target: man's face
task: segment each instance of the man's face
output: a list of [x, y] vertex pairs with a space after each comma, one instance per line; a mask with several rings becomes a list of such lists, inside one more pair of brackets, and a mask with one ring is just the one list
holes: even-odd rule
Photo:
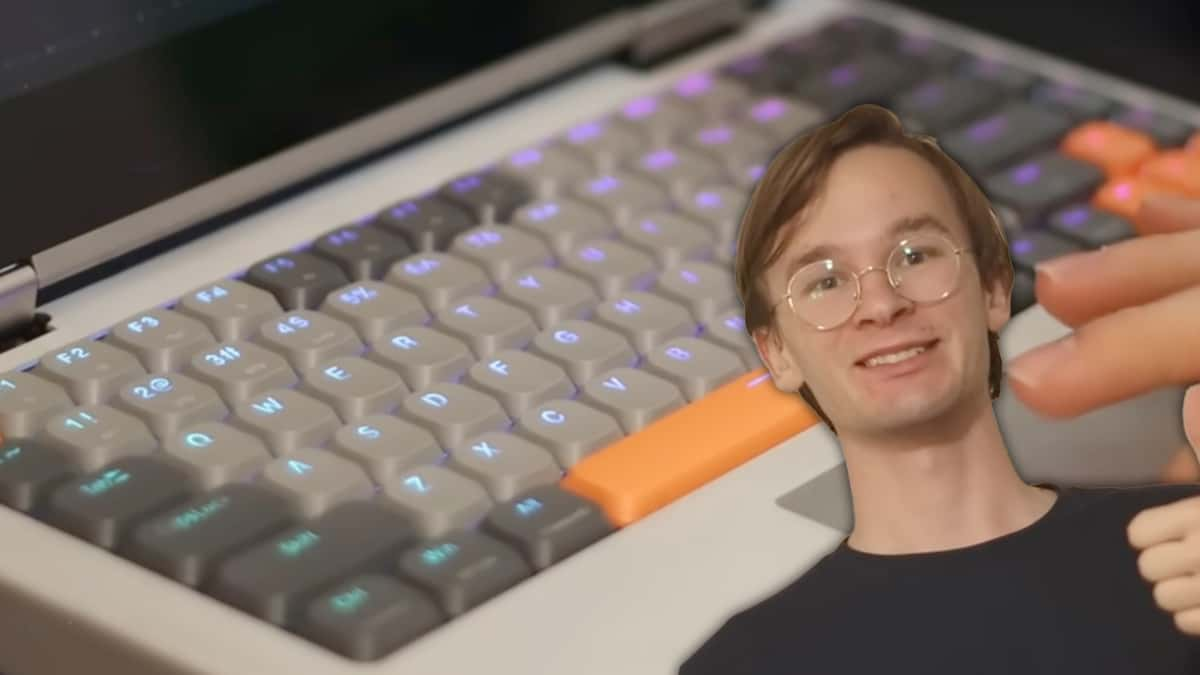
[[[963, 253], [955, 291], [947, 298], [930, 303], [915, 303], [895, 292], [884, 271], [872, 271], [861, 278], [862, 300], [852, 316], [838, 327], [820, 332], [793, 314], [786, 302], [778, 305], [772, 334], [758, 333], [754, 339], [779, 388], [793, 392], [806, 382], [840, 433], [854, 431], [875, 436], [943, 417], [974, 396], [986, 396], [989, 367], [988, 329], [998, 331], [1009, 318], [1009, 294], [999, 281], [992, 290], [982, 288], [972, 253]], [[943, 179], [925, 159], [900, 147], [864, 146], [843, 154], [831, 168], [824, 189], [795, 228], [789, 227], [783, 254], [764, 274], [771, 303], [785, 297], [789, 263], [817, 245], [830, 246], [836, 262], [855, 273], [869, 266], [884, 267], [897, 242], [916, 233], [889, 233], [897, 221], [927, 216], [943, 225], [955, 247], [970, 247], [969, 235]], [[907, 362], [881, 367], [867, 366], [862, 360], [867, 354], [895, 345], [936, 340], [934, 346]], [[937, 232], [936, 227], [928, 225], [920, 231]]]

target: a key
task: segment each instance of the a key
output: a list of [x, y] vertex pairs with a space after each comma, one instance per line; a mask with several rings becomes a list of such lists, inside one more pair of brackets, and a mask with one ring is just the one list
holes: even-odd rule
[[466, 209], [434, 194], [417, 199], [403, 201], [383, 211], [374, 224], [400, 235], [415, 252], [443, 251], [456, 235], [476, 225], [476, 221]]
[[423, 326], [413, 326], [402, 328], [373, 343], [367, 358], [399, 373], [411, 391], [419, 390], [436, 382], [454, 381], [458, 379], [476, 359], [467, 344], [458, 339]]
[[494, 397], [503, 407], [509, 416], [515, 418], [528, 408], [550, 399], [571, 397], [575, 391], [575, 386], [562, 368], [556, 364], [527, 352], [509, 349], [497, 352], [477, 362], [468, 370], [464, 383]]
[[1012, 240], [1010, 245], [1014, 265], [1023, 268], [1032, 272], [1037, 264], [1055, 258], [1084, 250], [1077, 243], [1046, 230], [1028, 230]]
[[769, 95], [752, 100], [736, 120], [746, 124], [750, 128], [772, 139], [776, 148], [790, 141], [800, 134], [820, 124], [825, 118], [825, 113], [813, 103], [781, 95]]
[[681, 213], [707, 225], [714, 233], [719, 243], [735, 241], [748, 196], [743, 190], [726, 185], [709, 184], [700, 187], [684, 196], [679, 202], [678, 206]]
[[389, 572], [400, 551], [415, 540], [415, 533], [409, 524], [391, 508], [372, 501], [359, 501], [342, 504], [312, 521], [277, 534], [219, 565], [208, 591], [213, 597], [278, 626], [294, 627], [310, 600], [339, 580], [368, 571]]
[[1148, 108], [1128, 106], [1113, 115], [1112, 120], [1118, 124], [1139, 131], [1148, 135], [1161, 147], [1167, 148], [1183, 145], [1195, 130], [1192, 126], [1179, 120]]
[[211, 490], [236, 481], [248, 480], [257, 473], [272, 457], [265, 443], [254, 435], [220, 422], [206, 422], [187, 426], [165, 438], [163, 445], [164, 456], [186, 474], [190, 483], [199, 491]]
[[600, 239], [585, 242], [562, 258], [563, 269], [589, 281], [602, 298], [613, 298], [627, 291], [643, 289], [652, 284], [658, 272], [654, 259], [648, 254], [628, 244], [608, 239]]
[[276, 456], [291, 454], [301, 448], [322, 446], [342, 424], [333, 409], [323, 403], [289, 389], [276, 389], [257, 395], [234, 407], [232, 422], [262, 439]]
[[716, 120], [726, 118], [734, 107], [743, 102], [751, 95], [749, 88], [735, 79], [710, 72], [693, 72], [680, 79], [672, 86], [668, 95], [697, 110], [702, 120]]
[[493, 502], [481, 485], [470, 479], [449, 469], [435, 465], [424, 465], [393, 476], [381, 483], [382, 491], [381, 497], [406, 517], [424, 538], [443, 536], [450, 531], [473, 526], [490, 510]]
[[482, 523], [484, 531], [518, 549], [536, 570], [542, 570], [564, 559], [613, 532], [615, 528], [595, 504], [554, 484], [534, 487], [505, 503], [497, 505]]
[[1031, 94], [1032, 100], [1068, 115], [1076, 122], [1082, 122], [1103, 117], [1111, 110], [1113, 105], [1110, 100], [1094, 92], [1083, 89], [1076, 85], [1063, 82], [1044, 82], [1035, 86]]
[[342, 420], [349, 422], [374, 414], [388, 413], [395, 409], [410, 392], [402, 379], [393, 372], [358, 356], [334, 358], [319, 365], [305, 376], [301, 391], [333, 408]]
[[1161, 192], [1175, 193], [1182, 196], [1200, 197], [1200, 157], [1190, 153], [1183, 149], [1175, 149], [1157, 153], [1138, 169], [1138, 180], [1150, 190]]
[[773, 44], [767, 52], [766, 57], [780, 68], [781, 75], [788, 75], [792, 79], [818, 71], [825, 67], [831, 66], [856, 51], [854, 43], [836, 39], [832, 35], [806, 30], [799, 33], [789, 35]]
[[1092, 164], [1066, 156], [1055, 150], [1036, 155], [1021, 163], [990, 175], [983, 179], [983, 188], [991, 198], [1014, 209], [1023, 221], [1035, 223], [1040, 222], [1048, 212], [1058, 207], [1080, 199], [1085, 199], [1104, 182], [1104, 173]]
[[665, 379], [641, 370], [625, 367], [604, 372], [585, 384], [581, 389], [579, 400], [617, 420], [626, 433], [635, 433], [659, 418], [683, 406], [687, 402], [677, 386]]
[[468, 437], [492, 430], [508, 428], [510, 419], [495, 399], [463, 385], [454, 383], [436, 383], [411, 394], [403, 401], [402, 408], [409, 418], [430, 430], [443, 447], [451, 447], [460, 443]]
[[1051, 214], [1047, 221], [1048, 228], [1056, 234], [1075, 240], [1087, 248], [1101, 248], [1136, 236], [1136, 231], [1129, 221], [1114, 213], [1093, 207], [1087, 204], [1075, 204]]
[[620, 227], [620, 236], [622, 240], [654, 258], [657, 266], [664, 269], [675, 267], [688, 260], [700, 260], [712, 257], [715, 237], [709, 229], [693, 220], [672, 211], [654, 211], [646, 214], [639, 218]]
[[764, 160], [746, 159], [737, 162], [728, 168], [727, 176], [733, 185], [750, 193], [764, 174], [766, 165]]
[[617, 228], [601, 210], [572, 199], [557, 198], [528, 204], [514, 213], [512, 224], [516, 227], [538, 236], [558, 255], [563, 255], [584, 241], [612, 236]]
[[321, 307], [321, 311], [352, 326], [364, 341], [372, 341], [382, 337], [392, 330], [407, 325], [425, 323], [431, 316], [416, 295], [376, 281], [367, 281], [346, 286], [331, 293]]
[[600, 372], [622, 366], [630, 366], [637, 362], [638, 356], [629, 341], [618, 332], [593, 322], [578, 320], [568, 320], [545, 329], [536, 336], [530, 346], [529, 352], [545, 358], [561, 366], [568, 374], [576, 385], [580, 386]]
[[685, 308], [651, 293], [640, 291], [630, 291], [597, 306], [593, 320], [622, 334], [639, 354], [644, 354], [666, 341], [678, 337], [694, 335], [698, 325]]
[[418, 296], [426, 308], [434, 312], [465, 296], [487, 294], [492, 285], [481, 268], [458, 257], [438, 252], [427, 252], [401, 260], [393, 266], [386, 279], [387, 283], [397, 286]]
[[513, 498], [516, 494], [543, 484], [556, 483], [562, 476], [562, 471], [550, 453], [527, 439], [508, 432], [487, 432], [450, 449], [448, 467], [476, 481], [485, 488], [493, 500], [504, 501]]
[[868, 48], [891, 47], [895, 40], [896, 34], [893, 28], [876, 20], [856, 15], [844, 15], [829, 20], [817, 30], [817, 35], [820, 39], [824, 39], [861, 49]]
[[185, 365], [193, 354], [216, 343], [215, 338], [201, 322], [170, 310], [155, 310], [136, 315], [113, 326], [107, 340], [113, 345], [135, 355], [147, 370], [154, 373], [177, 371]]
[[1015, 270], [1011, 299], [1012, 311], [1014, 315], [1023, 311], [1036, 303], [1036, 291], [1033, 273], [1023, 269]]
[[567, 131], [561, 139], [561, 147], [590, 164], [593, 171], [602, 173], [611, 171], [621, 162], [645, 148], [645, 142], [633, 130], [610, 119], [605, 119], [578, 124]]
[[362, 225], [339, 228], [317, 239], [312, 248], [312, 253], [336, 264], [350, 280], [381, 279], [394, 262], [413, 253], [413, 248], [399, 235], [371, 225]]
[[418, 465], [439, 463], [444, 457], [444, 452], [431, 432], [421, 426], [397, 417], [385, 415], [372, 415], [343, 427], [336, 432], [330, 445], [331, 451], [361, 466], [376, 483], [381, 483], [402, 472]]
[[740, 56], [722, 65], [719, 72], [724, 76], [745, 86], [753, 94], [767, 94], [776, 92], [796, 72], [786, 63], [772, 59], [767, 54], [757, 53], [748, 53]]
[[119, 387], [130, 379], [146, 373], [144, 367], [134, 356], [103, 341], [82, 340], [67, 345], [42, 357], [37, 368], [30, 373], [61, 386], [68, 392], [73, 400], [82, 405], [92, 405], [102, 403], [115, 394]]
[[661, 273], [654, 288], [654, 293], [672, 302], [685, 306], [697, 323], [706, 325], [712, 322], [719, 313], [738, 304], [737, 296], [732, 277], [727, 267], [722, 267], [710, 262], [689, 261]]
[[595, 177], [590, 177], [572, 186], [571, 195], [580, 200], [601, 210], [610, 222], [616, 225], [630, 221], [643, 212], [668, 207], [670, 201], [668, 192], [654, 183], [629, 172], [615, 171]]
[[527, 312], [489, 296], [466, 296], [436, 313], [434, 321], [434, 327], [465, 342], [477, 357], [485, 358], [503, 349], [521, 349], [537, 334], [537, 326]]
[[490, 225], [473, 228], [458, 235], [451, 245], [450, 251], [484, 269], [493, 281], [499, 283], [509, 278], [518, 271], [534, 266], [547, 266], [553, 264], [555, 258], [549, 247], [543, 240], [531, 233], [512, 227]]
[[707, 155], [680, 145], [658, 146], [631, 159], [626, 167], [630, 173], [656, 184], [673, 196], [678, 196], [686, 193], [699, 185], [719, 179], [723, 170], [721, 164]]
[[745, 328], [744, 310], [737, 308], [733, 308], [717, 314], [712, 321], [705, 325], [705, 330], [701, 337], [719, 346], [733, 351], [738, 354], [747, 369], [755, 369], [763, 366], [756, 349]]
[[128, 457], [64, 483], [50, 494], [46, 504], [45, 521], [55, 527], [108, 550], [116, 549], [128, 532], [139, 520], [183, 501], [190, 496], [186, 478], [181, 471], [158, 457]]
[[647, 354], [644, 366], [645, 370], [675, 384], [689, 401], [695, 401], [745, 372], [744, 365], [734, 353], [695, 337], [683, 337], [669, 341]]
[[963, 53], [958, 49], [933, 38], [929, 34], [915, 33], [908, 33], [898, 37], [894, 46], [895, 51], [908, 59], [922, 64], [932, 71], [938, 71], [948, 69], [954, 65], [963, 57]]
[[797, 98], [812, 102], [831, 114], [846, 110], [856, 105], [868, 103], [887, 104], [891, 97], [909, 87], [922, 75], [922, 69], [916, 64], [898, 55], [879, 52], [867, 52], [794, 82], [792, 92]]
[[439, 195], [465, 208], [477, 222], [484, 224], [507, 222], [513, 210], [532, 199], [532, 192], [523, 184], [509, 178], [502, 173], [493, 171], [485, 171], [455, 178], [450, 181], [439, 190]]
[[498, 294], [501, 299], [521, 308], [533, 317], [539, 328], [543, 329], [569, 319], [583, 318], [590, 314], [593, 307], [601, 299], [592, 285], [559, 269], [535, 267], [524, 270], [501, 283]]
[[16, 371], [0, 375], [0, 437], [11, 439], [35, 436], [52, 416], [74, 407], [74, 404], [62, 387], [28, 373]]
[[560, 466], [568, 470], [586, 456], [620, 439], [624, 434], [618, 422], [611, 416], [575, 400], [556, 399], [527, 410], [518, 420], [512, 431], [523, 436], [552, 453]]
[[560, 144], [549, 143], [538, 147], [525, 148], [506, 157], [497, 167], [498, 172], [524, 185], [536, 199], [549, 199], [560, 195], [567, 186], [589, 175], [593, 169], [587, 161], [563, 149]]
[[1000, 89], [985, 81], [950, 75], [942, 75], [922, 83], [898, 96], [893, 108], [896, 113], [906, 124], [915, 123], [921, 132], [931, 134], [940, 134], [983, 114], [1001, 101], [1003, 95]]
[[207, 583], [218, 564], [237, 551], [292, 525], [292, 519], [283, 498], [259, 487], [245, 484], [231, 484], [192, 499], [146, 521], [133, 528], [120, 551], [122, 556], [187, 586], [195, 588]]
[[231, 404], [239, 403], [271, 389], [292, 387], [299, 382], [299, 377], [283, 357], [256, 344], [244, 341], [222, 343], [201, 351], [192, 357], [188, 371], [192, 376], [217, 390], [225, 400]]
[[71, 409], [50, 419], [39, 438], [63, 452], [72, 463], [84, 471], [94, 471], [105, 465], [122, 458], [153, 453], [157, 446], [157, 442], [147, 426], [138, 418], [105, 405], [92, 405]]
[[1105, 120], [1097, 120], [1082, 124], [1071, 130], [1061, 144], [1061, 152], [1077, 159], [1097, 165], [1113, 178], [1129, 175], [1153, 156], [1157, 150], [1155, 142], [1147, 133]]
[[283, 311], [275, 296], [261, 288], [235, 280], [222, 280], [194, 290], [184, 295], [174, 310], [203, 322], [218, 340], [229, 341], [249, 339], [256, 335], [259, 328], [264, 320]]
[[992, 58], [981, 56], [974, 56], [967, 59], [961, 66], [962, 73], [967, 78], [979, 80], [1001, 87], [1011, 95], [1021, 94], [1034, 85], [1038, 78], [1035, 74], [1012, 65]]
[[769, 154], [774, 144], [770, 138], [757, 131], [750, 129], [744, 124], [726, 122], [703, 127], [681, 141], [689, 147], [708, 156], [727, 167], [748, 159], [760, 161]]
[[284, 356], [297, 372], [302, 373], [334, 357], [357, 355], [365, 351], [365, 346], [354, 330], [346, 324], [314, 310], [295, 310], [264, 322], [259, 336], [263, 345]]
[[1064, 135], [1071, 125], [1070, 119], [1064, 115], [1031, 103], [1014, 102], [981, 119], [942, 135], [941, 144], [947, 153], [959, 161], [968, 172], [974, 175], [982, 175], [1026, 155], [1053, 145]]
[[472, 531], [459, 531], [421, 544], [407, 551], [400, 557], [397, 565], [399, 574], [433, 595], [444, 612], [452, 617], [460, 615], [492, 598], [530, 576], [534, 572], [515, 550], [491, 537]]
[[223, 420], [230, 412], [215, 390], [197, 381], [183, 375], [171, 373], [145, 376], [126, 384], [121, 390], [113, 405], [141, 419], [159, 439], [163, 439], [171, 435], [183, 426], [202, 422]]
[[296, 630], [302, 635], [350, 659], [364, 662], [378, 660], [433, 629], [445, 620], [445, 615], [428, 595], [392, 577], [379, 574], [365, 574], [341, 583], [314, 599], [305, 612]]
[[79, 472], [68, 460], [67, 456], [50, 445], [34, 439], [9, 440], [0, 443], [0, 505], [25, 513], [36, 513], [40, 511], [47, 495], [60, 484], [76, 476]]
[[670, 96], [654, 95], [647, 95], [628, 101], [621, 106], [613, 119], [615, 123], [627, 128], [637, 135], [645, 144], [656, 145], [667, 144], [682, 135], [686, 135], [700, 126], [704, 120], [697, 110]]
[[294, 516], [298, 519], [312, 519], [343, 502], [368, 499], [374, 494], [374, 487], [366, 473], [360, 466], [331, 452], [310, 448], [301, 448], [292, 453], [274, 460], [265, 466], [259, 484], [285, 498]]
[[330, 292], [351, 281], [335, 263], [308, 252], [297, 252], [278, 255], [258, 262], [247, 271], [245, 281], [271, 293], [285, 310], [310, 309], [318, 307]]

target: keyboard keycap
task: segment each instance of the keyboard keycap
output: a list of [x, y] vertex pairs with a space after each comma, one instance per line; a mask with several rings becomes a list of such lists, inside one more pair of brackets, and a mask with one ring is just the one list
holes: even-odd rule
[[1044, 82], [1034, 87], [1031, 98], [1040, 104], [1053, 108], [1070, 116], [1076, 123], [1103, 117], [1112, 107], [1112, 102], [1096, 93], [1085, 90], [1075, 85], [1061, 82]]
[[311, 253], [299, 252], [278, 255], [255, 264], [247, 272], [244, 280], [271, 293], [285, 310], [313, 309], [319, 306], [330, 292], [351, 281], [336, 264]]
[[49, 445], [32, 439], [16, 440], [10, 439], [0, 443], [0, 504], [24, 513], [34, 513], [40, 510], [47, 495], [60, 484], [76, 476], [79, 472], [68, 460], [66, 456]]
[[334, 587], [311, 602], [297, 629], [300, 634], [348, 658], [363, 662], [377, 660], [391, 653], [442, 623], [445, 619], [443, 612], [426, 594], [391, 577], [378, 574], [368, 574], [355, 577]]
[[575, 383], [580, 386], [601, 372], [621, 366], [630, 366], [637, 362], [638, 355], [627, 340], [618, 332], [589, 321], [567, 320], [555, 326], [545, 329], [535, 337], [529, 348], [530, 352], [554, 362], [564, 369]]
[[1014, 209], [1020, 218], [1026, 222], [1037, 223], [1052, 209], [1088, 196], [1104, 182], [1104, 173], [1093, 165], [1062, 154], [1056, 150], [1036, 155], [1016, 166], [1010, 167], [986, 177], [983, 181], [983, 188], [992, 198]]
[[733, 351], [738, 354], [747, 369], [756, 369], [764, 366], [752, 341], [745, 328], [744, 311], [739, 308], [724, 311], [715, 316], [714, 320], [705, 325], [704, 332], [701, 337], [719, 346]]
[[[783, 61], [769, 58], [763, 54], [750, 53], [740, 56], [723, 65], [720, 74], [742, 84], [753, 94], [769, 94], [778, 91], [785, 82], [795, 77], [796, 71]], [[801, 66], [806, 62], [800, 61]]]
[[482, 526], [486, 532], [518, 549], [536, 570], [542, 570], [564, 559], [613, 532], [614, 528], [597, 506], [577, 495], [553, 484], [535, 487], [506, 503], [498, 505], [489, 514]]
[[484, 486], [491, 498], [497, 501], [504, 501], [512, 498], [519, 493], [539, 485], [556, 483], [563, 473], [550, 453], [529, 440], [508, 432], [494, 431], [477, 436], [450, 450], [448, 467]]
[[187, 474], [188, 480], [199, 491], [211, 490], [230, 483], [249, 479], [259, 471], [272, 457], [265, 443], [257, 437], [221, 422], [205, 422], [188, 426], [165, 438], [163, 447], [164, 456]]
[[508, 221], [513, 211], [533, 198], [531, 191], [524, 185], [507, 177], [502, 172], [486, 171], [454, 178], [439, 190], [439, 195], [467, 209], [478, 223], [489, 224]]
[[562, 468], [569, 469], [586, 456], [621, 438], [624, 434], [618, 422], [611, 416], [575, 400], [556, 399], [527, 410], [519, 419], [514, 431], [551, 452]]
[[197, 379], [214, 388], [231, 404], [236, 404], [269, 390], [277, 388], [290, 388], [299, 382], [298, 376], [283, 357], [251, 342], [240, 341], [222, 343], [193, 355], [188, 372]]
[[425, 465], [389, 478], [381, 483], [382, 498], [404, 515], [424, 538], [443, 536], [450, 531], [474, 526], [492, 508], [492, 500], [480, 484], [443, 466]]
[[644, 371], [627, 367], [623, 367], [604, 372], [581, 387], [580, 401], [616, 419], [626, 433], [635, 433], [659, 418], [683, 406], [686, 402], [684, 396], [674, 384], [667, 380]]
[[374, 488], [364, 470], [356, 464], [333, 453], [313, 448], [303, 448], [267, 463], [262, 474], [260, 484], [285, 498], [294, 516], [298, 519], [312, 519], [343, 502], [368, 499], [374, 494]]
[[1113, 116], [1113, 121], [1120, 125], [1143, 133], [1151, 137], [1159, 147], [1173, 147], [1183, 145], [1194, 131], [1192, 126], [1179, 120], [1147, 108], [1127, 107]]
[[919, 65], [898, 55], [878, 52], [867, 52], [801, 79], [794, 83], [792, 90], [797, 98], [814, 103], [832, 115], [859, 104], [870, 103], [887, 104], [891, 97], [913, 85], [923, 73]]
[[941, 143], [946, 152], [959, 161], [970, 174], [981, 175], [1016, 160], [1021, 157], [1056, 144], [1070, 126], [1070, 119], [1063, 115], [1030, 103], [1016, 102], [1008, 105], [991, 115], [943, 135]]
[[133, 529], [121, 550], [123, 556], [190, 587], [198, 587], [207, 582], [217, 565], [232, 554], [290, 525], [291, 519], [283, 499], [259, 487], [242, 484], [230, 484], [214, 492], [199, 496], [142, 523]]
[[1037, 82], [1038, 78], [1035, 74], [996, 59], [979, 56], [975, 56], [967, 59], [962, 65], [962, 71], [965, 77], [982, 81], [999, 86], [1005, 90], [1011, 95], [1021, 94], [1029, 89]]
[[1146, 134], [1108, 121], [1099, 120], [1082, 124], [1071, 131], [1062, 142], [1061, 149], [1064, 154], [1100, 167], [1110, 177], [1125, 176], [1154, 154], [1156, 147], [1152, 138]]
[[655, 183], [631, 173], [622, 171], [616, 171], [596, 177], [588, 178], [572, 187], [571, 195], [576, 198], [602, 211], [609, 221], [616, 225], [629, 222], [641, 213], [666, 207], [670, 205], [669, 193]]
[[1052, 214], [1048, 221], [1048, 226], [1054, 233], [1076, 241], [1087, 248], [1097, 248], [1110, 245], [1122, 240], [1136, 236], [1136, 232], [1130, 222], [1114, 213], [1094, 208], [1084, 203], [1068, 207]]
[[723, 171], [721, 164], [707, 155], [680, 145], [655, 147], [634, 157], [626, 167], [631, 173], [656, 184], [673, 196], [677, 197], [694, 189], [699, 185], [719, 179]]
[[707, 225], [716, 236], [718, 243], [735, 241], [738, 229], [748, 196], [744, 191], [731, 186], [715, 184], [706, 184], [681, 197], [678, 206], [681, 213]]
[[654, 259], [648, 254], [630, 245], [612, 239], [599, 239], [586, 242], [563, 257], [562, 265], [565, 270], [589, 281], [602, 298], [613, 298], [627, 291], [639, 290], [652, 284], [658, 272]]
[[40, 437], [44, 442], [57, 448], [76, 466], [85, 471], [94, 471], [116, 460], [127, 457], [150, 454], [157, 448], [157, 442], [147, 426], [135, 417], [105, 405], [94, 405], [75, 408], [54, 417], [48, 422]]
[[264, 320], [284, 311], [275, 297], [263, 289], [235, 280], [224, 280], [192, 291], [184, 295], [175, 309], [179, 312], [201, 321], [219, 340], [230, 341], [249, 339], [255, 335]]
[[413, 253], [413, 248], [400, 236], [370, 225], [363, 225], [340, 228], [321, 237], [313, 244], [312, 253], [336, 264], [350, 280], [381, 279], [394, 262]]
[[355, 356], [365, 351], [365, 346], [354, 330], [348, 325], [319, 312], [310, 310], [297, 310], [268, 320], [261, 326], [260, 339], [263, 345], [283, 356], [297, 372], [302, 373], [338, 356]]
[[1155, 186], [1164, 191], [1176, 192], [1193, 197], [1200, 197], [1200, 157], [1192, 155], [1182, 150], [1169, 150], [1153, 156], [1142, 165], [1138, 171], [1139, 178], [1146, 182]]
[[52, 416], [75, 406], [62, 387], [25, 372], [10, 372], [0, 376], [0, 437], [11, 439], [35, 436]]
[[434, 384], [411, 394], [403, 401], [402, 408], [408, 417], [431, 431], [443, 447], [451, 447], [461, 443], [467, 438], [491, 430], [508, 428], [510, 419], [495, 399], [461, 384], [443, 382]]
[[223, 420], [230, 412], [215, 390], [188, 377], [176, 374], [160, 374], [143, 377], [126, 384], [112, 404], [141, 419], [159, 439], [166, 438], [183, 426], [202, 422]]
[[372, 341], [381, 338], [389, 332], [403, 326], [424, 323], [430, 319], [430, 315], [417, 296], [380, 282], [369, 281], [344, 287], [331, 293], [321, 307], [321, 311], [352, 326], [363, 340]]
[[894, 47], [895, 51], [908, 59], [921, 63], [930, 70], [935, 71], [946, 70], [958, 63], [963, 57], [962, 51], [956, 48], [934, 39], [929, 34], [909, 33], [898, 37]]
[[431, 593], [449, 616], [458, 616], [492, 598], [530, 576], [533, 571], [516, 551], [488, 536], [472, 531], [460, 531], [422, 544], [405, 552], [398, 560], [398, 572], [405, 578]]
[[613, 119], [615, 123], [627, 128], [640, 137], [643, 142], [649, 145], [660, 145], [667, 144], [680, 137], [689, 134], [703, 124], [704, 119], [696, 109], [671, 96], [648, 95], [637, 98], [622, 105]]
[[705, 155], [727, 167], [737, 165], [740, 160], [750, 159], [758, 161], [769, 155], [774, 145], [770, 138], [741, 124], [726, 122], [707, 126], [693, 133], [682, 141], [686, 146]]
[[661, 269], [676, 267], [687, 261], [709, 259], [713, 253], [715, 236], [708, 228], [693, 220], [671, 211], [657, 211], [648, 213], [632, 222], [619, 227], [621, 240], [654, 258], [656, 266]]
[[1109, 179], [1092, 197], [1091, 204], [1097, 207], [1117, 214], [1136, 224], [1136, 220], [1142, 199], [1149, 193], [1159, 193], [1172, 194], [1178, 192], [1153, 182], [1147, 181], [1137, 176], [1127, 176]]
[[397, 408], [410, 391], [395, 373], [379, 365], [358, 357], [339, 357], [323, 363], [306, 375], [301, 391], [333, 408], [342, 420], [349, 422], [369, 415], [387, 413]]
[[427, 387], [436, 382], [456, 381], [470, 366], [477, 359], [467, 345], [461, 340], [423, 326], [407, 326], [373, 343], [367, 358], [398, 372], [412, 392]]
[[612, 120], [597, 120], [577, 125], [568, 130], [562, 138], [563, 149], [574, 154], [591, 165], [593, 172], [610, 172], [619, 164], [644, 149], [645, 143], [634, 130]]
[[401, 202], [383, 211], [374, 224], [398, 234], [407, 241], [411, 249], [419, 253], [444, 250], [458, 233], [475, 226], [477, 222], [466, 209], [440, 197], [431, 195], [418, 199]]
[[334, 435], [330, 449], [339, 455], [361, 466], [376, 483], [382, 483], [394, 476], [415, 466], [439, 463], [444, 457], [444, 452], [431, 432], [421, 426], [397, 417], [385, 415], [373, 415], [341, 428]]
[[713, 120], [724, 119], [739, 104], [744, 102], [751, 95], [749, 89], [743, 84], [734, 79], [707, 72], [695, 72], [685, 76], [676, 82], [670, 89], [669, 96], [698, 111], [702, 120]]
[[1002, 93], [997, 87], [984, 81], [949, 75], [942, 75], [922, 83], [898, 96], [893, 109], [907, 124], [915, 122], [921, 133], [940, 134], [983, 114], [1001, 101]]
[[129, 531], [139, 520], [183, 501], [189, 497], [189, 488], [185, 474], [159, 457], [127, 457], [91, 473], [64, 483], [51, 493], [47, 502], [45, 520], [55, 527], [108, 550], [115, 550]]
[[1037, 230], [1029, 230], [1011, 241], [1012, 258], [1014, 265], [1032, 272], [1036, 264], [1055, 258], [1084, 250], [1077, 243], [1057, 235], [1049, 231]]
[[458, 257], [438, 252], [427, 252], [401, 260], [393, 266], [386, 279], [387, 283], [397, 286], [418, 296], [424, 306], [432, 312], [440, 310], [453, 302], [469, 295], [485, 295], [492, 288], [492, 284], [481, 268]]
[[195, 353], [216, 343], [215, 338], [201, 322], [170, 310], [154, 310], [133, 317], [114, 326], [108, 338], [113, 345], [137, 356], [146, 369], [155, 373], [176, 371], [182, 368]]
[[689, 401], [694, 402], [745, 372], [744, 365], [734, 353], [695, 337], [683, 337], [669, 341], [647, 354], [644, 367], [646, 371], [673, 383]]
[[601, 210], [574, 200], [560, 198], [528, 204], [514, 213], [512, 224], [539, 237], [558, 255], [564, 255], [585, 241], [612, 236], [617, 230]]
[[639, 354], [645, 354], [659, 345], [673, 338], [694, 335], [698, 326], [685, 308], [653, 294], [642, 291], [632, 291], [597, 305], [594, 321], [621, 333]]
[[494, 282], [502, 282], [521, 270], [534, 266], [547, 266], [553, 264], [555, 258], [548, 245], [535, 235], [512, 227], [490, 225], [467, 230], [456, 237], [450, 247], [450, 252], [484, 269]]
[[737, 120], [744, 123], [749, 127], [773, 139], [775, 146], [780, 146], [792, 140], [798, 135], [820, 124], [826, 117], [825, 113], [813, 103], [779, 95], [769, 95], [752, 101]]
[[465, 342], [477, 357], [486, 358], [503, 349], [521, 349], [537, 334], [537, 327], [530, 316], [523, 310], [489, 296], [467, 296], [439, 311], [435, 316], [434, 327]]
[[709, 262], [690, 261], [661, 273], [655, 286], [654, 293], [672, 302], [685, 306], [690, 312], [695, 321], [702, 324], [710, 324], [720, 312], [739, 305], [732, 277], [728, 269]]
[[502, 350], [476, 362], [468, 371], [464, 383], [494, 397], [503, 407], [510, 417], [517, 417], [527, 408], [553, 398], [568, 398], [575, 393], [575, 387], [565, 371], [557, 364], [524, 351], [514, 350]]
[[320, 402], [289, 389], [276, 389], [258, 395], [234, 407], [233, 423], [261, 438], [276, 456], [286, 455], [307, 447], [321, 447], [342, 424], [333, 409]]
[[855, 42], [838, 39], [833, 34], [807, 30], [796, 34], [789, 35], [778, 41], [767, 50], [767, 57], [780, 68], [781, 74], [807, 75], [833, 65], [856, 51], [858, 46]]
[[584, 318], [590, 314], [593, 307], [601, 299], [592, 285], [559, 269], [535, 267], [524, 270], [501, 283], [498, 294], [501, 299], [521, 308], [533, 317], [539, 328], [544, 329], [570, 319]]
[[39, 362], [39, 366], [32, 374], [62, 386], [76, 402], [82, 405], [92, 405], [102, 403], [114, 395], [123, 383], [147, 372], [134, 356], [103, 341], [81, 340], [44, 355]]
[[497, 168], [500, 173], [524, 185], [536, 199], [550, 199], [562, 194], [566, 187], [590, 174], [593, 170], [591, 165], [586, 161], [565, 150], [558, 144], [550, 143], [539, 147], [533, 147], [520, 150], [505, 158]]

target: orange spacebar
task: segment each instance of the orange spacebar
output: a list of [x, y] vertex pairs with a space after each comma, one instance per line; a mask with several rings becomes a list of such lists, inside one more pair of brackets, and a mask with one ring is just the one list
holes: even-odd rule
[[585, 458], [571, 468], [562, 482], [562, 487], [596, 502], [616, 526], [621, 527], [636, 521], [815, 424], [818, 418], [798, 395], [784, 393], [777, 389], [763, 369], [757, 369], [726, 384], [698, 400], [658, 420], [639, 431]]

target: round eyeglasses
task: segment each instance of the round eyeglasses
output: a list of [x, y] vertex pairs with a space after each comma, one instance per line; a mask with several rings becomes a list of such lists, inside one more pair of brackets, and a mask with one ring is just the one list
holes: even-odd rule
[[957, 286], [961, 264], [961, 254], [972, 249], [959, 247], [941, 234], [924, 233], [901, 240], [890, 254], [885, 267], [870, 266], [856, 273], [830, 259], [813, 262], [797, 270], [789, 279], [785, 295], [772, 308], [786, 301], [794, 314], [818, 330], [829, 330], [842, 324], [854, 314], [862, 298], [861, 278], [872, 271], [885, 271], [890, 284], [897, 293], [913, 302], [926, 303], [940, 300], [952, 294]]

